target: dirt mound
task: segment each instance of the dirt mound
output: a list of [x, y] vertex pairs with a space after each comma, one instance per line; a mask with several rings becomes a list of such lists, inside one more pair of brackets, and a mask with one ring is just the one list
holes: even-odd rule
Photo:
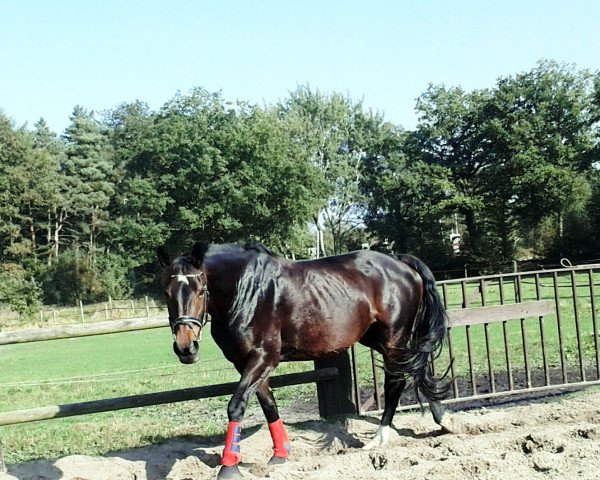
[[[370, 479], [406, 480], [410, 479], [449, 480], [518, 478], [537, 479], [596, 479], [600, 468], [600, 390], [566, 398], [561, 398], [539, 403], [491, 409], [485, 408], [451, 414], [464, 423], [466, 433], [444, 435], [428, 413], [424, 416], [414, 413], [397, 416], [388, 446], [370, 451], [362, 451], [361, 446], [369, 440], [377, 428], [378, 420], [367, 417], [350, 419], [336, 425], [320, 421], [288, 422], [288, 428], [293, 444], [291, 459], [285, 466], [268, 468], [267, 462], [271, 454], [271, 440], [266, 426], [246, 429], [242, 444], [242, 461], [240, 468], [245, 478], [252, 479]], [[0, 479], [39, 480], [200, 480], [216, 478], [222, 447], [175, 440], [161, 445], [110, 454], [103, 457], [71, 456], [54, 461], [38, 461], [10, 466], [7, 476], [0, 474]]]

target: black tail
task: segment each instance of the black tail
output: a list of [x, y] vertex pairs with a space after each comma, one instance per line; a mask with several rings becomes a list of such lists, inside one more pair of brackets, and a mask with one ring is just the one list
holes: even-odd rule
[[398, 259], [416, 271], [422, 278], [424, 285], [423, 299], [416, 319], [409, 345], [410, 359], [405, 364], [408, 368], [408, 372], [413, 378], [415, 385], [427, 399], [439, 401], [447, 397], [450, 387], [450, 382], [442, 382], [448, 371], [440, 378], [433, 377], [429, 364], [431, 359], [439, 356], [446, 335], [448, 318], [442, 302], [436, 289], [434, 276], [430, 270], [421, 260], [409, 255], [400, 255]]

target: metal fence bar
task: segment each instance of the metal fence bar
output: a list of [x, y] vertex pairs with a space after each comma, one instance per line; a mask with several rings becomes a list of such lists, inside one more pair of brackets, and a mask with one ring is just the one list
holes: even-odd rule
[[[546, 341], [544, 320], [544, 316], [540, 315], [538, 319], [539, 320], [540, 340], [541, 345], [545, 385], [550, 385], [550, 378], [546, 346]], [[540, 277], [539, 272], [535, 274], [535, 281], [536, 299], [541, 300]]]
[[568, 383], [568, 377], [566, 369], [565, 353], [564, 349], [563, 340], [561, 319], [561, 315], [558, 285], [558, 276], [556, 270], [553, 273], [553, 283], [556, 308], [557, 321], [558, 337], [560, 357], [561, 368], [562, 372], [563, 383]]
[[[506, 363], [507, 379], [510, 392], [514, 389], [514, 379], [512, 369], [512, 365], [510, 355], [509, 339], [508, 335], [507, 326], [507, 321], [503, 321], [502, 324], [505, 357]], [[499, 294], [500, 304], [503, 305], [505, 304], [504, 283], [504, 278], [500, 276], [498, 280], [499, 284]]]
[[470, 324], [465, 326], [465, 331], [467, 343], [467, 350], [469, 367], [471, 388], [473, 396], [477, 394], [476, 378], [474, 368], [473, 356], [472, 347], [471, 328]]
[[461, 282], [462, 303], [462, 308], [466, 308], [468, 305], [467, 299], [466, 282], [467, 281], [463, 280]]
[[[486, 350], [488, 367], [489, 383], [491, 392], [495, 392], [496, 390], [494, 370], [493, 366], [489, 334], [489, 324], [484, 322], [484, 331]], [[486, 301], [485, 292], [486, 284], [483, 279], [480, 280], [481, 302], [481, 306], [484, 307], [486, 306]]]
[[358, 362], [356, 350], [356, 346], [351, 346], [351, 358], [352, 370], [354, 378], [353, 384], [355, 401], [356, 408], [358, 414], [362, 414], [363, 412], [362, 402], [360, 396], [360, 388], [359, 375]]
[[[569, 267], [568, 269], [564, 268], [534, 270], [525, 272], [521, 272], [505, 273], [474, 276], [468, 277], [469, 282], [478, 281], [483, 278], [485, 280], [495, 280], [498, 278], [513, 278], [519, 275], [526, 275], [530, 276], [536, 273], [544, 274], [561, 273], [572, 270], [586, 272], [590, 267], [595, 269], [600, 268], [600, 264], [594, 264], [592, 265], [586, 265]], [[450, 284], [455, 284], [458, 280], [442, 280], [435, 283], [441, 285], [445, 283]]]
[[447, 332], [447, 337], [449, 358], [450, 366], [450, 370], [452, 378], [452, 386], [454, 398], [459, 398], [459, 390], [457, 377], [455, 368], [454, 357], [454, 353], [452, 343], [452, 329], [448, 327]]
[[[451, 379], [452, 389], [454, 398], [459, 398], [459, 393], [458, 382], [456, 374], [454, 358], [454, 352], [452, 342], [452, 329], [448, 327], [447, 332], [447, 344], [448, 348], [449, 360]], [[442, 299], [444, 307], [447, 311], [448, 307], [448, 298], [447, 283], [441, 284], [442, 292]]]
[[575, 273], [572, 269], [570, 274], [571, 281], [573, 300], [573, 306], [576, 334], [578, 355], [579, 359], [579, 364], [580, 378], [584, 383], [586, 380], [586, 374], [584, 364], [584, 359], [582, 346], [581, 329], [580, 323], [578, 303], [577, 286], [577, 281]]
[[[529, 361], [528, 342], [525, 321], [525, 317], [520, 319], [522, 342], [523, 354], [525, 371], [526, 377], [526, 384], [529, 389], [532, 385], [531, 378], [531, 371]], [[516, 283], [516, 288], [515, 291], [518, 304], [523, 301], [522, 288], [521, 275], [517, 275], [515, 279]]]
[[591, 312], [592, 326], [593, 332], [592, 332], [595, 350], [596, 372], [596, 378], [600, 380], [600, 358], [599, 337], [597, 321], [596, 310], [595, 294], [594, 281], [594, 274], [593, 269], [589, 269], [588, 273], [589, 279], [589, 283], [591, 302]]
[[[467, 344], [467, 351], [471, 384], [471, 390], [473, 395], [476, 395], [477, 392], [475, 376], [472, 354], [472, 345], [470, 331], [470, 327], [468, 324], [465, 328], [465, 332]], [[466, 308], [468, 304], [467, 293], [466, 280], [462, 280], [461, 283], [462, 303], [462, 307]]]
[[[596, 385], [600, 385], [600, 380], [595, 381], [585, 382], [577, 382], [565, 384], [535, 387], [527, 389], [518, 389], [513, 393], [524, 394], [534, 394], [548, 392], [555, 392], [563, 390], [574, 390]], [[502, 398], [507, 396], [507, 392], [497, 392], [495, 393], [479, 394], [475, 396], [459, 397], [461, 398], [443, 400], [442, 403], [447, 405], [452, 404], [463, 403], [473, 401], [477, 401]], [[396, 409], [400, 411], [412, 410], [421, 406], [417, 404], [413, 404], [411, 405], [405, 405]], [[370, 414], [376, 414], [382, 412], [371, 411]]]

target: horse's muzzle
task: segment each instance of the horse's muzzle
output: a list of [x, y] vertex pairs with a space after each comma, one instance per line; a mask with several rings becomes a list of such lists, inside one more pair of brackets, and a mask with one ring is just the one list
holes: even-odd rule
[[181, 348], [175, 341], [173, 344], [173, 349], [175, 353], [178, 357], [181, 363], [188, 364], [192, 364], [197, 362], [199, 357], [199, 344], [197, 341], [192, 341], [188, 346]]

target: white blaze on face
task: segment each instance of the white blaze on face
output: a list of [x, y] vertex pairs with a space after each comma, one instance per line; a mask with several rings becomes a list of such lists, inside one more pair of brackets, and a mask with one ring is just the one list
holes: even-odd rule
[[189, 285], [189, 281], [186, 275], [177, 275], [177, 281], [180, 282], [184, 283], [187, 285]]

